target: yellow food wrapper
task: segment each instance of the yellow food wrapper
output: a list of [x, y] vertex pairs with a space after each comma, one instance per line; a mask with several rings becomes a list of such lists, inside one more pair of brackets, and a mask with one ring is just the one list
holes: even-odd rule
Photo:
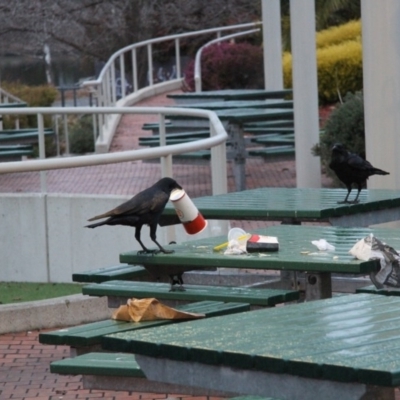
[[112, 319], [118, 320], [138, 322], [143, 321], [162, 320], [169, 319], [167, 320], [180, 319], [190, 319], [205, 318], [204, 314], [191, 313], [177, 310], [160, 303], [156, 298], [135, 299], [134, 298], [128, 300], [126, 305], [121, 306], [112, 314]]

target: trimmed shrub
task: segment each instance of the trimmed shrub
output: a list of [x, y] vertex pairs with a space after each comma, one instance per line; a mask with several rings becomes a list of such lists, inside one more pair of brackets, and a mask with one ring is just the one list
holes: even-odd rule
[[[211, 90], [232, 89], [251, 89], [262, 88], [264, 83], [263, 70], [263, 53], [262, 48], [244, 42], [236, 43], [221, 42], [221, 43], [208, 46], [202, 51], [201, 64], [201, 78], [203, 91]], [[186, 86], [191, 90], [195, 90], [194, 77], [194, 59], [188, 65], [184, 73]]]
[[334, 26], [324, 30], [317, 32], [316, 37], [316, 42], [317, 48], [321, 48], [325, 47], [339, 44], [345, 42], [345, 41], [360, 40], [361, 36], [361, 21], [360, 20], [356, 21], [349, 21], [348, 23], [338, 26]]
[[[319, 48], [317, 48], [318, 97], [321, 105], [335, 103], [348, 92], [355, 92], [363, 89], [363, 78], [361, 32], [361, 22], [353, 21], [340, 27], [331, 28], [317, 33], [317, 44], [319, 40]], [[283, 56], [283, 74], [285, 87], [292, 87], [292, 54], [286, 51]], [[338, 43], [341, 38], [344, 42]]]
[[314, 155], [321, 157], [321, 164], [328, 176], [332, 177], [337, 186], [342, 186], [333, 171], [329, 167], [331, 156], [331, 148], [336, 143], [342, 143], [352, 152], [358, 153], [365, 158], [365, 137], [364, 114], [364, 105], [362, 92], [354, 93], [349, 93], [345, 96], [343, 104], [339, 105], [331, 114], [324, 127], [324, 132], [321, 136], [319, 145], [314, 146], [312, 150]]
[[[361, 90], [363, 86], [362, 51], [362, 46], [360, 41], [348, 41], [341, 44], [317, 49], [318, 93], [320, 104], [329, 104], [337, 102], [343, 96], [348, 92], [353, 92]], [[292, 87], [292, 57], [290, 53], [285, 53], [283, 57], [283, 65], [284, 87]]]

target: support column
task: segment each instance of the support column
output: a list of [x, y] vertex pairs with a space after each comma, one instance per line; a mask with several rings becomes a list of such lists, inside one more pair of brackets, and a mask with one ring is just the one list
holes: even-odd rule
[[400, 61], [400, 2], [396, 0], [375, 1], [361, 0], [362, 23], [363, 63], [365, 126], [366, 152], [366, 158], [376, 167], [391, 172], [386, 176], [373, 176], [368, 181], [368, 188], [391, 189], [400, 189], [400, 158], [397, 153], [400, 146]]
[[280, 0], [262, 0], [263, 39], [264, 59], [264, 74], [265, 90], [279, 90], [283, 89], [282, 53], [281, 23]]
[[294, 107], [295, 135], [296, 171], [297, 188], [321, 188], [321, 173], [320, 158], [311, 155], [311, 148], [319, 142], [318, 86], [317, 79], [315, 28], [315, 0], [290, 0], [291, 42], [293, 65], [293, 85]]

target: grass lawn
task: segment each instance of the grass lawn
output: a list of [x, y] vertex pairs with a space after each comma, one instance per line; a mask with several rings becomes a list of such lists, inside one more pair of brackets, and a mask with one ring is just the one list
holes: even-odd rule
[[47, 299], [52, 298], [81, 293], [82, 289], [82, 285], [69, 283], [37, 283], [15, 282], [0, 282], [0, 305], [4, 304], [24, 302]]

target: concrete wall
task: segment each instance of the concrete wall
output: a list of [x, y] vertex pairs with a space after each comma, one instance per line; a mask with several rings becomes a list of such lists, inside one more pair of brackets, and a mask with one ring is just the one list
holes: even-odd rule
[[[118, 226], [114, 227], [106, 226], [90, 229], [84, 228], [88, 218], [113, 208], [131, 196], [95, 196], [48, 194], [0, 194], [0, 281], [63, 282], [71, 282], [72, 273], [119, 264], [119, 253], [141, 249], [134, 237], [134, 228]], [[213, 235], [226, 234], [228, 224], [220, 221], [209, 221], [209, 225], [205, 231], [195, 236], [188, 236], [181, 226], [171, 227], [158, 227], [157, 238], [161, 244], [166, 244], [173, 239], [179, 242], [196, 239]], [[149, 237], [149, 230], [146, 225], [142, 230], [143, 242], [151, 248], [156, 247]]]

